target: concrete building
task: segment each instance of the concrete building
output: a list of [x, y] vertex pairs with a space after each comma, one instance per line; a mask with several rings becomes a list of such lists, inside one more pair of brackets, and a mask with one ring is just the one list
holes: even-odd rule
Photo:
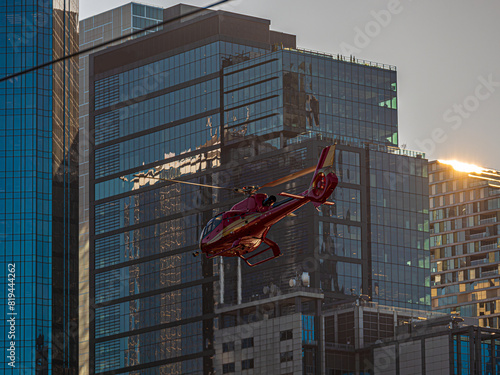
[[[420, 350], [422, 337], [427, 338], [426, 347], [428, 357], [435, 356], [434, 361], [427, 360], [427, 374], [444, 374], [436, 366], [446, 357], [445, 368], [449, 369], [449, 358], [453, 358], [453, 352], [449, 353], [448, 336], [441, 326], [448, 327], [452, 319], [449, 315], [419, 310], [387, 307], [359, 299], [348, 304], [329, 306], [325, 303], [325, 296], [322, 291], [298, 285], [286, 294], [275, 288], [262, 298], [237, 305], [221, 305], [216, 311], [219, 317], [219, 328], [215, 334], [215, 368], [217, 373], [266, 374], [326, 374], [331, 375], [354, 374], [389, 374], [398, 368], [398, 374], [423, 374], [420, 368], [413, 373], [411, 360], [421, 364], [420, 356], [410, 356], [416, 344]], [[443, 339], [447, 342], [436, 351], [437, 346]], [[434, 326], [439, 326], [438, 336], [434, 335]], [[419, 333], [418, 338], [408, 332]], [[444, 354], [442, 358], [435, 357]]]
[[424, 310], [397, 308], [381, 305], [361, 299], [349, 304], [323, 308], [325, 347], [324, 361], [325, 374], [334, 375], [339, 375], [347, 373], [358, 374], [384, 374], [385, 369], [381, 366], [383, 362], [379, 361], [379, 354], [374, 352], [374, 348], [380, 348], [382, 343], [393, 343], [397, 340], [401, 327], [411, 322], [431, 320], [444, 315]]
[[[57, 64], [48, 66], [0, 83], [0, 295], [2, 302], [0, 317], [0, 374], [76, 374], [78, 355], [78, 127], [78, 60], [69, 59]], [[0, 7], [0, 77], [5, 77], [76, 52], [78, 48], [78, 2], [57, 0], [49, 1], [23, 1], [5, 0]]]
[[318, 374], [321, 367], [321, 357], [316, 347], [324, 345], [324, 341], [318, 333], [316, 326], [319, 321], [321, 305], [325, 296], [320, 291], [303, 287], [297, 287], [295, 291], [282, 295], [276, 286], [271, 286], [269, 294], [264, 300], [260, 299], [237, 305], [220, 305], [216, 312], [220, 317], [220, 327], [215, 333], [215, 373], [272, 373], [277, 374], [288, 373]]
[[[315, 306], [279, 321], [280, 352], [272, 352], [281, 373], [319, 370], [322, 349], [312, 343], [321, 331], [303, 313], [310, 310], [319, 317], [318, 292], [328, 304], [367, 296], [379, 304], [422, 310], [430, 310], [430, 275], [427, 162], [424, 154], [398, 149], [396, 71], [390, 66], [296, 49], [295, 36], [270, 30], [270, 21], [223, 11], [205, 11], [167, 25], [156, 33], [89, 55], [89, 133], [94, 136], [89, 143], [89, 301], [91, 317], [89, 336], [89, 373], [172, 374], [230, 373], [258, 366], [255, 357], [219, 358], [216, 351], [226, 348], [220, 341], [219, 309], [226, 314], [271, 293], [294, 294], [293, 280], [307, 272], [312, 293], [294, 296]], [[335, 170], [341, 181], [331, 198], [337, 204], [331, 208], [306, 207], [273, 227], [269, 235], [283, 250], [284, 256], [254, 268], [244, 267], [239, 259], [192, 257], [203, 227], [210, 219], [243, 199], [233, 192], [182, 185], [156, 179], [165, 178], [230, 187], [262, 184], [316, 164], [320, 149], [336, 142]], [[300, 192], [307, 189], [310, 177], [302, 177], [265, 193]], [[304, 326], [315, 335], [303, 356], [294, 338]], [[164, 19], [197, 9], [183, 4], [164, 10]], [[134, 177], [143, 172], [150, 177]]]
[[360, 299], [344, 305], [327, 305], [323, 291], [298, 285], [286, 294], [273, 286], [263, 298], [236, 305], [220, 305], [216, 312], [219, 317], [219, 329], [215, 332], [216, 343], [215, 368], [218, 373], [265, 374], [325, 374], [332, 375], [355, 374], [391, 375], [404, 374], [418, 375], [469, 374], [497, 374], [500, 370], [500, 341], [498, 337], [500, 330], [478, 327], [478, 318], [467, 318], [436, 312], [388, 307]]
[[448, 315], [443, 317], [417, 322], [411, 322], [398, 328], [399, 333], [395, 336], [395, 340], [386, 340], [372, 348], [374, 361], [374, 375], [382, 374], [386, 375], [409, 374], [413, 375], [428, 374], [497, 374], [500, 370], [500, 342], [498, 338], [499, 330], [481, 327], [463, 322], [463, 318]]
[[468, 317], [478, 317], [480, 326], [485, 327], [500, 328], [500, 273], [500, 172], [476, 167], [467, 169], [459, 165], [454, 167], [445, 162], [433, 161], [429, 166], [431, 229], [432, 285], [432, 306], [433, 310], [459, 314]]

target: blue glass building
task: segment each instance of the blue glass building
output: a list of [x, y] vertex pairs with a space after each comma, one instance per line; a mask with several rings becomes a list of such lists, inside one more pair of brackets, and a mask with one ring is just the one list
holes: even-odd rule
[[[76, 373], [78, 333], [77, 317], [78, 275], [78, 160], [77, 156], [78, 82], [78, 62], [74, 59], [26, 74], [0, 84], [0, 297], [1, 301], [0, 318], [0, 372], [6, 374], [51, 374]], [[5, 0], [0, 6], [0, 77], [44, 63], [76, 51], [78, 47], [77, 39], [78, 3], [74, 1], [50, 0]]]
[[[296, 49], [295, 36], [269, 30], [270, 21], [221, 11], [207, 11], [170, 24], [153, 34], [89, 56], [89, 127], [91, 135], [89, 166], [89, 302], [91, 313], [89, 347], [90, 373], [109, 374], [120, 371], [135, 374], [198, 374], [214, 372], [214, 330], [251, 322], [256, 312], [245, 312], [244, 317], [218, 313], [220, 306], [245, 304], [262, 297], [266, 286], [282, 294], [293, 293], [292, 278], [309, 271], [311, 287], [325, 298], [325, 306], [342, 301], [354, 301], [364, 294], [379, 304], [424, 310], [430, 308], [427, 174], [424, 155], [398, 149], [396, 72], [394, 67]], [[229, 187], [261, 184], [315, 164], [321, 148], [337, 142], [335, 169], [341, 181], [332, 198], [337, 205], [317, 211], [307, 206], [272, 228], [269, 236], [281, 246], [285, 256], [252, 269], [243, 267], [238, 259], [193, 258], [202, 228], [212, 216], [228, 209], [242, 198], [232, 193], [160, 181], [151, 177], [161, 177]], [[301, 305], [308, 337], [320, 337], [321, 304]], [[310, 339], [303, 352], [307, 367], [319, 369], [320, 348]], [[302, 177], [267, 193], [300, 192], [307, 188], [310, 177]], [[220, 363], [222, 371], [233, 372], [254, 367], [258, 359], [247, 358], [244, 364]], [[193, 8], [181, 5], [164, 10], [164, 20]], [[292, 307], [280, 309], [276, 314], [293, 313]], [[149, 173], [148, 177], [133, 177], [138, 173]]]

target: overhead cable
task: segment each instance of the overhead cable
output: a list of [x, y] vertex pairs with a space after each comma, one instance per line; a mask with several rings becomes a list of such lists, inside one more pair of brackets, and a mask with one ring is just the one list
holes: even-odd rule
[[52, 65], [63, 61], [92, 51], [109, 45], [121, 40], [129, 38], [178, 20], [204, 11], [216, 6], [229, 2], [230, 0], [221, 0], [206, 6], [198, 8], [186, 13], [164, 21], [119, 37], [110, 40], [91, 47], [86, 48], [74, 53], [66, 55], [60, 58], [52, 60], [48, 62], [6, 76], [0, 79], [0, 83], [17, 77]]

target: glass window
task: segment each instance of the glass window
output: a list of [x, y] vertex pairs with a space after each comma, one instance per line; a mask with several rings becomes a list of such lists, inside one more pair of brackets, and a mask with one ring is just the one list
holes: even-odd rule
[[280, 341], [283, 341], [288, 340], [293, 338], [293, 331], [291, 328], [290, 330], [282, 331], [280, 333]]
[[253, 369], [254, 367], [254, 359], [247, 359], [242, 361], [242, 370]]
[[233, 342], [229, 342], [223, 343], [223, 352], [229, 352], [234, 351], [235, 347], [235, 345], [234, 340]]
[[254, 346], [254, 338], [252, 337], [250, 338], [248, 338], [242, 339], [242, 349], [249, 348]]
[[231, 363], [223, 364], [223, 374], [232, 373], [236, 372], [235, 371], [235, 363], [233, 362]]
[[281, 363], [291, 361], [293, 361], [293, 351], [286, 351], [288, 352], [280, 353], [280, 361]]

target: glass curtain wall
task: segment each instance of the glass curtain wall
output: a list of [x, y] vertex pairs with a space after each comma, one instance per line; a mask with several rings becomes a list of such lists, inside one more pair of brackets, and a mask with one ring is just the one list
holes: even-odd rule
[[[76, 316], [77, 270], [77, 192], [76, 177], [78, 173], [77, 153], [78, 81], [78, 66], [76, 61], [70, 60], [56, 66], [50, 66], [0, 83], [0, 278], [0, 296], [9, 310], [3, 308], [0, 314], [0, 348], [3, 353], [13, 354], [9, 360], [0, 361], [0, 371], [16, 370], [30, 372], [51, 373], [75, 366], [78, 329]], [[0, 6], [0, 77], [26, 69], [76, 51], [77, 39], [78, 4], [74, 1], [23, 1], [5, 0]], [[14, 281], [7, 285], [8, 276]]]

